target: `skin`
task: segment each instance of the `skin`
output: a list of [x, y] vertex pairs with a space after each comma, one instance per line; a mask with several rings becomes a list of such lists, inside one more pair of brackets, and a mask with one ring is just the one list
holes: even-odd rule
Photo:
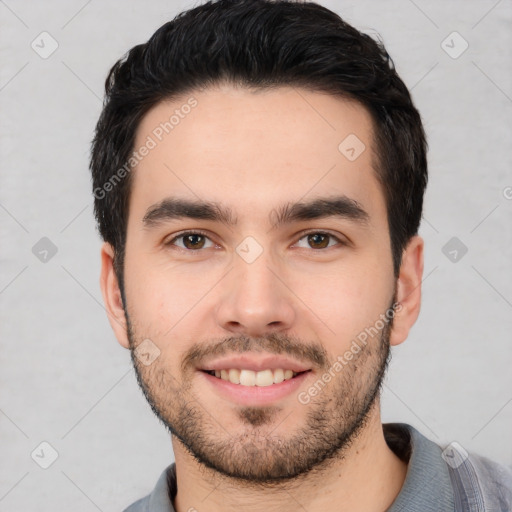
[[[134, 169], [128, 222], [125, 264], [126, 312], [113, 266], [113, 247], [103, 244], [101, 286], [111, 325], [120, 344], [130, 350], [149, 338], [160, 354], [149, 366], [132, 356], [140, 384], [153, 409], [171, 431], [176, 462], [178, 491], [174, 504], [176, 510], [239, 511], [241, 502], [245, 511], [342, 511], [382, 512], [392, 504], [405, 480], [407, 466], [388, 447], [383, 436], [378, 393], [389, 347], [403, 343], [419, 314], [423, 265], [423, 239], [415, 235], [405, 249], [398, 279], [394, 277], [385, 200], [373, 167], [372, 122], [367, 110], [357, 103], [329, 95], [288, 87], [256, 92], [226, 84], [156, 105], [143, 119], [137, 131], [135, 147], [141, 147], [154, 129], [192, 96], [199, 103]], [[198, 365], [213, 353], [308, 355], [301, 359], [311, 367], [299, 390], [265, 407], [244, 407], [220, 396], [187, 356], [199, 349]], [[368, 213], [367, 223], [337, 217], [300, 221], [274, 228], [271, 213], [286, 203], [335, 195], [347, 195]], [[168, 196], [218, 202], [231, 209], [238, 222], [235, 227], [208, 220], [173, 219], [145, 229], [143, 219], [148, 210]], [[395, 300], [401, 304], [390, 329], [383, 329], [307, 404], [300, 403], [297, 394], [310, 388], [366, 327], [373, 325]], [[337, 148], [349, 134], [355, 134], [367, 147], [355, 161], [349, 161]], [[263, 251], [256, 260], [248, 264], [235, 250], [248, 235], [255, 239]], [[208, 239], [197, 238], [201, 250], [186, 248], [184, 238], [174, 240], [183, 230], [205, 230]], [[301, 231], [332, 234], [327, 248]], [[335, 440], [338, 451], [328, 454], [320, 451]]]

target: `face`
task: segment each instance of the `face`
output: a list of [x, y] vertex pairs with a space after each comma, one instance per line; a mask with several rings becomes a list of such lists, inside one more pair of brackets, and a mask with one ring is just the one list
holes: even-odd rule
[[221, 86], [157, 105], [144, 118], [137, 131], [135, 148], [152, 146], [133, 171], [124, 273], [126, 325], [114, 327], [121, 343], [131, 349], [139, 383], [153, 409], [181, 445], [201, 463], [226, 475], [260, 482], [297, 477], [339, 455], [362, 430], [375, 407], [388, 356], [397, 282], [394, 277], [384, 195], [375, 176], [371, 118], [362, 106], [333, 96], [285, 87], [265, 92]]

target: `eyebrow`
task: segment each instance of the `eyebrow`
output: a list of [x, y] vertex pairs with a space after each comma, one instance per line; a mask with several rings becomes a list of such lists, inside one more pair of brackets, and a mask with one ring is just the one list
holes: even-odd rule
[[[269, 219], [273, 229], [296, 222], [334, 217], [355, 222], [362, 225], [368, 224], [369, 215], [357, 201], [343, 195], [333, 197], [319, 198], [306, 202], [287, 203], [271, 211]], [[216, 202], [200, 201], [178, 198], [168, 197], [147, 209], [142, 221], [145, 229], [150, 229], [164, 222], [186, 218], [219, 222], [230, 226], [237, 225], [237, 219], [233, 214], [232, 210]]]

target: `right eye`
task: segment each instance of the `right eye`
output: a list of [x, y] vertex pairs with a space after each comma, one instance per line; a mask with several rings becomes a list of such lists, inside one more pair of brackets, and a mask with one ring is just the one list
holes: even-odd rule
[[[177, 235], [163, 245], [168, 246], [173, 245], [183, 250], [188, 251], [197, 251], [200, 249], [213, 247], [214, 246], [213, 242], [209, 239], [205, 233], [198, 231], [188, 231]], [[210, 241], [211, 245], [205, 247], [206, 241]], [[175, 243], [179, 240], [181, 240], [181, 246], [179, 243]]]

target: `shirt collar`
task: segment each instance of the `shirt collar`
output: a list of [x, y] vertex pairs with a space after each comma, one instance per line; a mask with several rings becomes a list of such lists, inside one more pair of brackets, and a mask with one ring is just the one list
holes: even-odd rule
[[409, 447], [410, 456], [405, 480], [400, 492], [387, 512], [429, 512], [454, 511], [454, 495], [448, 467], [443, 458], [441, 447], [428, 439], [412, 426], [402, 423], [383, 424], [384, 435], [389, 446], [398, 456], [404, 460], [404, 448]]

